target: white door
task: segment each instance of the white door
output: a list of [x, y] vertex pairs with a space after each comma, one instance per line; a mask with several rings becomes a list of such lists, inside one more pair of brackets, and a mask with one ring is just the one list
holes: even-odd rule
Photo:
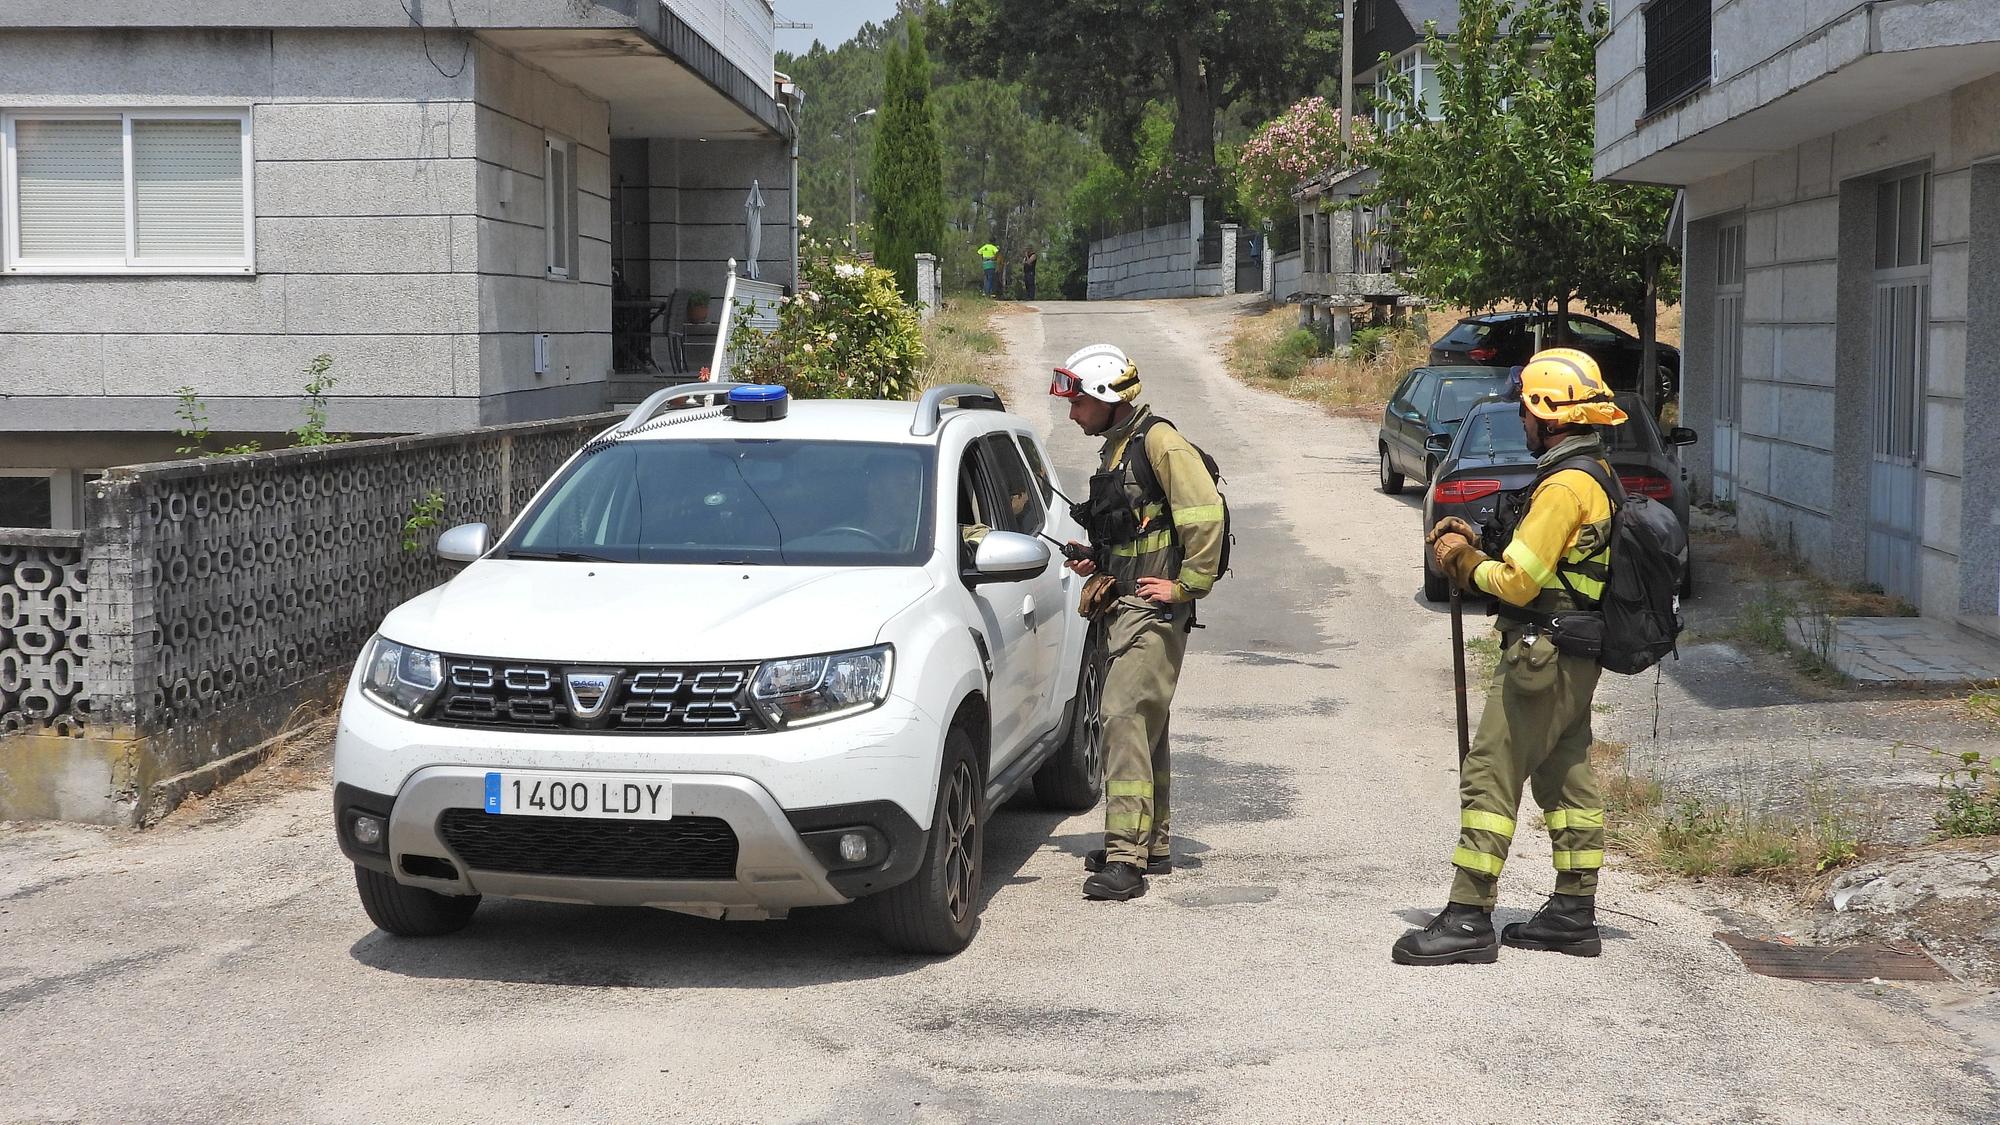
[[1870, 455], [1867, 579], [1888, 594], [1915, 602], [1919, 593], [1918, 556], [1922, 506], [1922, 382], [1926, 365], [1929, 313], [1928, 172], [1883, 182], [1878, 188], [1870, 399]]
[[[980, 583], [969, 588], [979, 611], [979, 630], [992, 671], [988, 699], [993, 735], [990, 770], [995, 777], [1042, 731], [1035, 727], [1052, 670], [1040, 640], [1065, 605], [1057, 565], [1054, 559], [1041, 575], [1026, 581]], [[996, 451], [1014, 449], [1003, 435], [989, 435], [968, 445], [960, 475], [960, 523], [979, 523], [997, 530], [1018, 530], [1019, 518], [1011, 509], [1013, 494], [1008, 489], [1011, 473]], [[1022, 467], [1017, 474], [1025, 480], [1026, 470]], [[964, 561], [969, 569], [970, 551]]]
[[1745, 266], [1745, 226], [1741, 220], [1723, 225], [1717, 232], [1717, 254], [1714, 332], [1714, 410], [1713, 443], [1714, 495], [1717, 502], [1731, 503], [1735, 501], [1740, 424]]

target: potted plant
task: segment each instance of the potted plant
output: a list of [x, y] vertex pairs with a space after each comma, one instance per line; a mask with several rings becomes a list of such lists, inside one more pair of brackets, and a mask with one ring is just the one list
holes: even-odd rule
[[687, 298], [686, 315], [689, 324], [703, 324], [707, 322], [711, 297], [707, 291], [696, 289], [690, 291]]

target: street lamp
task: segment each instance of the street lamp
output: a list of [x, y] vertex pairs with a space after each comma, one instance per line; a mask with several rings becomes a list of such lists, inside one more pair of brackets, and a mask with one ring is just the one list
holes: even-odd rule
[[874, 116], [877, 112], [876, 108], [871, 107], [855, 113], [847, 119], [848, 137], [843, 138], [836, 132], [833, 137], [846, 140], [848, 173], [850, 192], [850, 226], [848, 243], [850, 252], [856, 252], [857, 214], [855, 169], [854, 164], [855, 145], [854, 128], [860, 120]]

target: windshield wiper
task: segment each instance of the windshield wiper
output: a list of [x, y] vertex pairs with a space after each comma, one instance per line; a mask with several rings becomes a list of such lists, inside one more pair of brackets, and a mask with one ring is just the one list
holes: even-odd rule
[[557, 551], [510, 551], [503, 557], [514, 560], [619, 563], [627, 561], [583, 552], [567, 550]]

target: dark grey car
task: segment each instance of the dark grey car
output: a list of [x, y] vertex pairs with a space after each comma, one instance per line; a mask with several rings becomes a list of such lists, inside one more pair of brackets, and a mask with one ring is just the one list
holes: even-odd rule
[[[1536, 459], [1528, 450], [1517, 401], [1496, 399], [1475, 404], [1447, 448], [1433, 441], [1432, 455], [1441, 457], [1434, 480], [1425, 497], [1422, 526], [1425, 533], [1447, 516], [1457, 516], [1477, 528], [1492, 518], [1502, 497], [1531, 484], [1537, 474]], [[1618, 395], [1619, 406], [1630, 416], [1625, 424], [1606, 428], [1611, 462], [1628, 494], [1642, 494], [1671, 507], [1685, 529], [1689, 519], [1689, 475], [1672, 448], [1696, 442], [1694, 430], [1676, 426], [1663, 435], [1633, 394]], [[1450, 596], [1446, 578], [1433, 570], [1428, 549], [1424, 554], [1424, 593], [1430, 601], [1444, 601]], [[1681, 590], [1684, 596], [1693, 592], [1691, 570]]]
[[1428, 449], [1435, 437], [1453, 435], [1475, 401], [1504, 392], [1510, 377], [1509, 367], [1417, 367], [1406, 374], [1386, 406], [1378, 437], [1379, 479], [1383, 493], [1401, 494], [1406, 476], [1428, 482], [1441, 454]]

